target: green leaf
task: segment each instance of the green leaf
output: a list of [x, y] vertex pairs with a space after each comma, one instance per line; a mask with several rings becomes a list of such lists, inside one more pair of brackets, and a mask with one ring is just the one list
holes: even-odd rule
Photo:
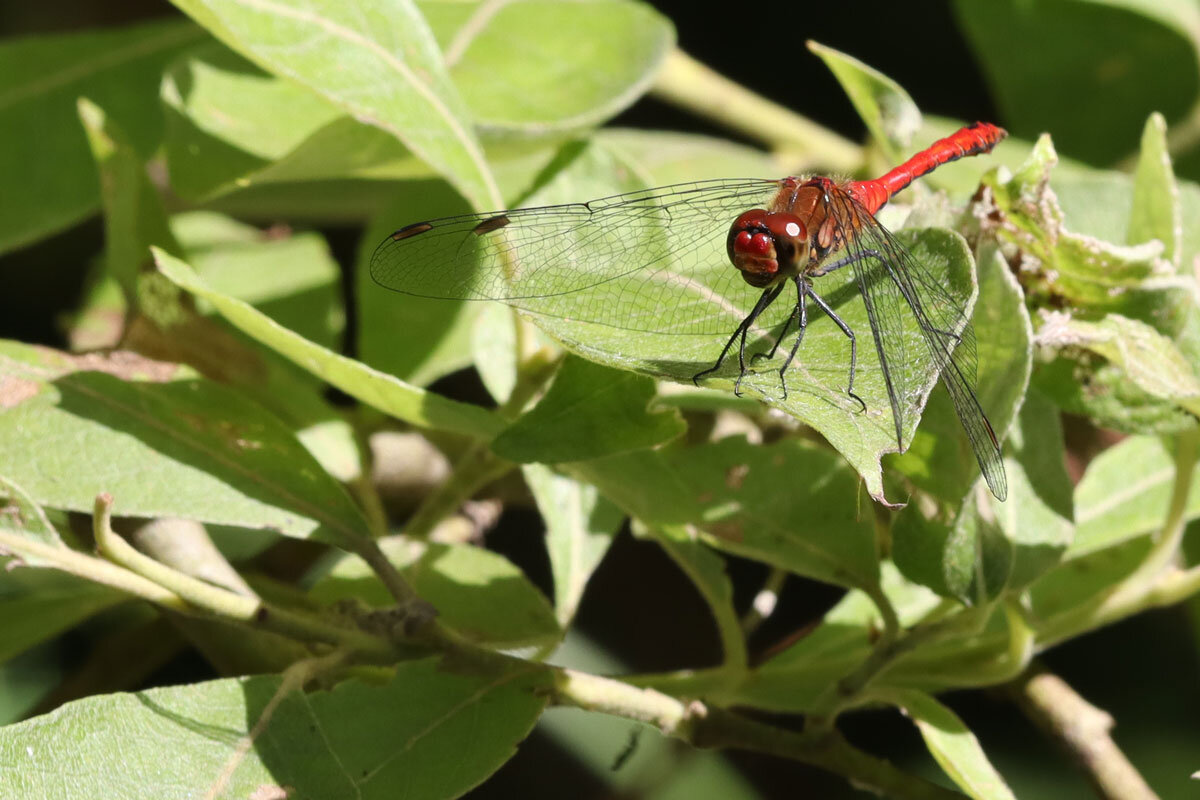
[[[0, 729], [0, 763], [5, 765], [6, 787], [18, 796], [69, 796], [82, 800], [119, 797], [136, 800], [173, 796], [239, 798], [285, 791], [294, 798], [395, 798], [398, 786], [410, 800], [435, 800], [457, 797], [480, 783], [509, 758], [538, 718], [547, 700], [537, 693], [538, 677], [516, 672], [485, 679], [439, 671], [436, 661], [401, 663], [394, 678], [383, 686], [348, 680], [329, 691], [286, 695], [259, 729], [255, 730], [282, 681], [278, 675], [231, 679], [124, 694], [97, 696], [70, 703], [48, 715]], [[122, 731], [122, 771], [110, 770], [111, 742], [106, 734], [116, 729]], [[172, 769], [163, 770], [163, 753], [171, 753]]]
[[1041, 366], [1034, 376], [1034, 385], [1066, 412], [1089, 417], [1099, 426], [1130, 434], [1169, 434], [1191, 429], [1196, 426], [1196, 418], [1174, 403], [1157, 398], [1138, 388], [1120, 367], [1109, 364], [1102, 359], [1091, 357], [1085, 352], [1082, 358], [1075, 354], [1062, 355]]
[[[50, 522], [41, 506], [17, 484], [4, 476], [0, 476], [0, 500], [4, 501], [0, 508], [0, 522], [9, 532], [18, 533], [23, 537], [51, 547], [66, 547], [58, 532]], [[24, 557], [21, 562], [34, 566], [47, 566], [40, 562]], [[2, 380], [0, 386], [4, 386], [8, 381]], [[0, 402], [0, 407], [7, 407], [7, 404]]]
[[[1175, 473], [1175, 465], [1168, 441], [1153, 436], [1131, 436], [1102, 452], [1091, 461], [1075, 490], [1076, 517], [1078, 526], [1077, 536], [1067, 553], [1067, 558], [1077, 558], [1118, 545], [1132, 538], [1160, 530], [1167, 516]], [[1189, 520], [1200, 517], [1200, 470], [1194, 475], [1184, 517]]]
[[[1005, 583], [1005, 589], [1011, 591], [1023, 588], [1058, 563], [1075, 537], [1072, 483], [1066, 469], [1066, 452], [1060, 418], [1056, 409], [1039, 393], [1029, 392], [1016, 425], [1011, 431], [1009, 441], [1017, 468], [1013, 472], [1011, 503], [991, 502], [993, 498], [985, 498], [1012, 554], [1013, 564]], [[981, 508], [980, 512], [986, 516], [988, 512]]]
[[1046, 627], [1046, 623], [1061, 614], [1067, 614], [1107, 593], [1135, 571], [1144, 561], [1152, 544], [1150, 537], [1138, 537], [1064, 561], [1032, 585], [1029, 595], [1032, 615], [1040, 628]]
[[557, 473], [540, 464], [527, 464], [522, 468], [526, 481], [541, 513], [546, 527], [546, 547], [554, 582], [555, 615], [560, 626], [566, 628], [575, 615], [589, 579], [606, 553], [623, 521], [624, 515], [593, 487]]
[[654, 382], [638, 375], [609, 368], [574, 357], [567, 357], [548, 391], [538, 403], [493, 440], [492, 448], [499, 456], [521, 463], [538, 462], [549, 463], [586, 460], [654, 446], [678, 437], [687, 428], [677, 410], [650, 411], [649, 407], [655, 396]]
[[[476, 314], [471, 333], [471, 345], [472, 359], [481, 380], [492, 396], [499, 404], [508, 400], [518, 381], [519, 357], [517, 350], [517, 326], [525, 324], [515, 317], [511, 310], [498, 303], [486, 303]], [[529, 326], [524, 326], [527, 331], [537, 330]]]
[[[1191, 358], [1196, 355], [1200, 325], [1191, 279], [1176, 275], [1171, 263], [1161, 258], [1162, 243], [1156, 240], [1136, 245], [1115, 245], [1106, 240], [1122, 240], [1129, 225], [1132, 198], [1129, 181], [1103, 174], [1072, 173], [1049, 187], [1048, 179], [1056, 157], [1048, 139], [1040, 140], [1027, 162], [1007, 181], [989, 175], [984, 181], [992, 190], [998, 213], [991, 213], [985, 226], [1022, 251], [1021, 281], [1034, 304], [1069, 310], [1070, 315], [1046, 314], [1037, 338], [1040, 344], [1070, 348], [1042, 367], [1035, 376], [1038, 387], [1068, 411], [1091, 416], [1106, 426], [1132, 432], [1175, 431], [1194, 426], [1194, 418], [1164, 401], [1162, 381], [1146, 375], [1158, 388], [1140, 385], [1119, 365], [1074, 346], [1072, 325], [1107, 314], [1124, 316], [1176, 340]], [[1156, 348], [1169, 342], [1148, 343], [1156, 338], [1138, 328], [1138, 342]], [[1066, 213], [1058, 200], [1060, 192], [1078, 230], [1066, 226]], [[1099, 334], [1092, 327], [1085, 338], [1093, 342]], [[1100, 328], [1100, 339], [1113, 333]], [[1179, 355], [1168, 356], [1178, 368]]]
[[1028, 666], [1034, 655], [1034, 631], [1014, 607], [1018, 600], [1005, 603], [995, 603], [985, 607], [959, 610], [951, 623], [962, 626], [955, 634], [923, 644], [890, 668], [880, 685], [932, 692], [958, 688], [989, 686], [1010, 681]]
[[931, 754], [954, 783], [975, 800], [1015, 800], [1014, 794], [991, 764], [975, 736], [953, 712], [930, 695], [915, 691], [893, 691], [886, 695], [887, 699], [899, 706], [918, 728]]
[[900, 153], [912, 144], [913, 136], [922, 124], [920, 111], [910, 96], [899, 84], [855, 58], [810, 40], [807, 48], [821, 58], [836, 77], [875, 140], [883, 147], [885, 153], [892, 162], [900, 162]]
[[[471, 641], [498, 649], [544, 654], [557, 645], [562, 633], [554, 614], [542, 593], [528, 581], [522, 571], [502, 556], [476, 546], [429, 543], [397, 537], [379, 540], [383, 550], [420, 597], [436, 606], [440, 620]], [[336, 554], [315, 568], [307, 580], [314, 581], [309, 595], [318, 602], [327, 604], [354, 597], [380, 609], [395, 606], [395, 600], [373, 571], [359, 556]]]
[[214, 212], [193, 211], [171, 217], [170, 225], [197, 273], [214, 291], [229, 295], [253, 306], [281, 325], [324, 347], [338, 349], [345, 321], [341, 297], [341, 272], [323, 237], [315, 233], [299, 232], [277, 237]]
[[[326, 346], [338, 347], [345, 319], [341, 301], [341, 273], [322, 236], [310, 233], [276, 236], [212, 212], [198, 211], [175, 215], [169, 222], [184, 251], [196, 264], [201, 277], [216, 284], [216, 290], [255, 306], [283, 326], [294, 326], [304, 335]], [[348, 482], [361, 473], [361, 458], [353, 432], [339, 413], [320, 395], [324, 387], [318, 378], [232, 328], [201, 325], [195, 319], [184, 326], [169, 326], [165, 347], [181, 359], [189, 359], [208, 374], [232, 384], [289, 424], [303, 443], [329, 473]], [[200, 310], [211, 313], [212, 309], [201, 299]]]
[[419, 386], [425, 386], [440, 377], [472, 364], [470, 338], [475, 321], [482, 310], [481, 304], [462, 301], [445, 301], [389, 291], [372, 280], [369, 273], [369, 262], [377, 245], [399, 227], [420, 218], [434, 218], [467, 211], [461, 198], [444, 182], [409, 182], [413, 190], [400, 193], [372, 219], [361, 240], [355, 270], [358, 305], [358, 357], [365, 364]]
[[729, 438], [710, 444], [636, 452], [571, 464], [568, 471], [595, 485], [621, 509], [653, 528], [695, 524], [708, 545], [819, 580], [850, 587], [873, 587], [879, 579], [872, 516], [859, 510], [860, 490], [855, 476], [835, 453], [791, 439], [768, 445], [753, 445], [740, 438]]
[[1135, 177], [1134, 192], [1127, 240], [1130, 245], [1156, 239], [1164, 244], [1163, 256], [1178, 268], [1182, 265], [1179, 259], [1183, 230], [1179, 192], [1172, 166], [1166, 138], [1166, 124], [1161, 114], [1156, 112], [1147, 119], [1142, 137], [1141, 150]]
[[108, 118], [106, 112], [86, 98], [79, 98], [78, 109], [100, 176], [100, 191], [105, 223], [105, 264], [107, 272], [118, 281], [129, 300], [137, 297], [137, 276], [149, 260], [148, 248], [152, 245], [174, 250], [179, 249], [167, 226], [165, 212], [157, 192], [150, 183], [143, 161], [120, 126]]
[[649, 89], [663, 59], [674, 44], [674, 33], [669, 21], [648, 6], [616, 0], [587, 0], [565, 4], [548, 0], [517, 0], [497, 6], [478, 0], [462, 3], [428, 1], [417, 3], [442, 48], [450, 75], [475, 121], [486, 133], [535, 137], [597, 125], [625, 108]]
[[[1027, 292], [1041, 305], [1060, 308], [1066, 303], [1076, 303], [1088, 309], [1118, 310], [1129, 304], [1129, 293], [1148, 290], [1147, 281], [1161, 293], [1171, 286], [1162, 279], [1174, 277], [1174, 268], [1162, 258], [1164, 245], [1156, 241], [1132, 245], [1113, 244], [1114, 234], [1128, 223], [1104, 231], [1102, 239], [1070, 230], [1065, 226], [1064, 214], [1049, 180], [1058, 157], [1048, 135], [1038, 140], [1028, 160], [1012, 176], [994, 170], [983, 178], [983, 185], [990, 190], [995, 207], [984, 219], [985, 230], [1022, 251], [1022, 282]], [[1098, 205], [1093, 198], [1088, 207]]]
[[26, 652], [0, 664], [0, 725], [5, 725], [26, 718], [64, 679], [66, 670], [55, 645], [49, 644]]
[[733, 177], [779, 177], [779, 167], [769, 156], [760, 150], [721, 139], [689, 133], [619, 128], [605, 128], [593, 134], [592, 140], [619, 158], [619, 166], [632, 170], [649, 185], [666, 185], [708, 178]]
[[[396, 188], [380, 180], [433, 180], [439, 175], [435, 168], [419, 159], [386, 131], [354, 119], [304, 87], [269, 74], [224, 47], [213, 46], [188, 54], [164, 79], [163, 97], [167, 115], [166, 150], [172, 186], [186, 197], [197, 200], [224, 197], [222, 204], [229, 204], [228, 193], [261, 200], [265, 191], [275, 205], [291, 201], [293, 211], [331, 215], [346, 205], [356, 209], [355, 222], [362, 214], [363, 194], [383, 194], [386, 200], [396, 196]], [[486, 154], [507, 197], [523, 186], [554, 155], [554, 144], [500, 138], [486, 144]], [[352, 179], [362, 179], [348, 196], [322, 205], [322, 194], [298, 198], [287, 194], [312, 193], [314, 184]], [[462, 197], [443, 185], [437, 189], [463, 203]], [[247, 199], [245, 208], [257, 215], [265, 213]]]
[[[5, 621], [0, 630], [0, 662], [5, 661], [71, 629], [93, 616], [128, 599], [125, 595], [105, 586], [48, 569], [13, 567], [8, 563], [0, 565], [13, 571], [0, 575], [0, 615]], [[20, 535], [0, 519], [0, 534]]]
[[893, 559], [907, 577], [940, 593], [970, 603], [985, 603], [1028, 584], [1059, 561], [1074, 535], [1071, 484], [1065, 470], [1065, 449], [1057, 410], [1036, 392], [1030, 392], [1010, 433], [1006, 460], [1010, 489], [1008, 501], [1001, 503], [977, 489], [962, 506], [947, 501], [937, 508], [925, 503], [912, 503], [899, 515], [892, 529]]
[[199, 377], [188, 368], [122, 352], [74, 357], [48, 349], [5, 342], [0, 349], [0, 449], [7, 454], [5, 471], [37, 502], [46, 507], [91, 512], [96, 494], [106, 491], [116, 497], [116, 512], [121, 516], [174, 517], [252, 528], [267, 528], [298, 538], [316, 538], [339, 545], [364, 533], [367, 524], [342, 487], [327, 475], [278, 419], [230, 388]]
[[[644, 5], [608, 0], [568, 3], [522, 0], [497, 7], [481, 3], [418, 3], [439, 43], [450, 50], [450, 74], [487, 146], [488, 162], [518, 158], [531, 148], [525, 142], [555, 139], [600, 122], [623, 109], [645, 91], [674, 39], [668, 22]], [[436, 174], [387, 133], [343, 115], [343, 109], [297, 84], [265, 74], [224, 48], [211, 47], [192, 52], [166, 75], [163, 92], [168, 119], [167, 151], [173, 185], [187, 197], [198, 198], [249, 183], [316, 180], [349, 176], [407, 178], [432, 177]]]
[[1115, 314], [1109, 314], [1096, 323], [1060, 315], [1048, 317], [1038, 334], [1038, 343], [1049, 346], [1078, 348], [1094, 354], [1104, 359], [1139, 391], [1153, 398], [1173, 403], [1195, 414], [1200, 412], [1200, 379], [1172, 341], [1144, 323]]
[[208, 301], [235, 327], [359, 400], [415, 425], [457, 432], [479, 437], [489, 437], [500, 429], [502, 423], [489, 412], [471, 405], [450, 400], [418, 388], [319, 346], [283, 327], [245, 303], [217, 292], [206, 286], [188, 265], [164, 252], [154, 250], [159, 270], [177, 285]]
[[[198, 199], [241, 180], [283, 158], [326, 125], [344, 117], [341, 110], [305, 86], [264, 73], [229, 49], [215, 42], [192, 50], [174, 64], [163, 77], [162, 94], [166, 124], [165, 148], [172, 187], [186, 197]], [[406, 155], [404, 148], [383, 131], [360, 126], [380, 142], [384, 149]], [[316, 177], [353, 172], [345, 167], [309, 177]]]
[[[790, 646], [775, 654], [748, 675], [744, 683], [722, 698], [723, 702], [782, 712], [803, 712], [812, 709], [812, 703], [832, 685], [851, 672], [867, 658], [883, 627], [883, 621], [876, 603], [862, 590], [850, 590], [824, 617], [818, 626]], [[919, 622], [940, 606], [942, 599], [929, 590], [906, 580], [889, 561], [881, 564], [881, 586], [884, 594], [892, 604], [903, 626], [909, 627]]]
[[271, 72], [308, 87], [347, 112], [390, 133], [444, 175], [476, 208], [499, 205], [499, 194], [470, 125], [468, 114], [446, 72], [431, 32], [413, 4], [399, 0], [348, 7], [330, 0], [308, 0], [294, 5], [265, 0], [178, 0], [176, 4], [235, 50]]
[[[975, 306], [972, 322], [976, 336], [978, 372], [975, 378], [977, 396], [998, 437], [1003, 440], [1023, 401], [1032, 369], [1032, 325], [1019, 285], [997, 249], [985, 246], [980, 252], [978, 261], [979, 299]], [[965, 438], [948, 393], [936, 390], [931, 396], [907, 452], [888, 458], [888, 463], [906, 475], [918, 486], [942, 500], [951, 511], [957, 508], [980, 476], [978, 463]]]
[[204, 34], [193, 25], [173, 20], [105, 31], [61, 34], [0, 42], [0, 131], [4, 132], [0, 156], [0, 183], [9, 188], [0, 193], [0, 253], [27, 244], [70, 226], [94, 212], [99, 198], [95, 167], [77, 117], [76, 99], [84, 95], [109, 112], [122, 129], [129, 132], [138, 153], [145, 157], [153, 152], [163, 132], [157, 93], [162, 66], [185, 48], [200, 40]]
[[1100, 0], [1036, 3], [1014, 0], [983, 3], [959, 0], [954, 5], [956, 14], [988, 81], [1002, 117], [1013, 133], [1030, 139], [1050, 130], [1066, 152], [1094, 164], [1108, 164], [1129, 153], [1147, 116], [1157, 110], [1172, 122], [1187, 116], [1200, 93], [1200, 76], [1197, 41], [1200, 36], [1200, 11], [1191, 0]]

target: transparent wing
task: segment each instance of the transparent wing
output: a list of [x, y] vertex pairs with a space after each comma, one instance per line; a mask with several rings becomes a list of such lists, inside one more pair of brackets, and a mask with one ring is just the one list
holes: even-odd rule
[[994, 494], [1003, 501], [1007, 494], [1007, 479], [997, 438], [976, 397], [977, 355], [975, 333], [963, 305], [864, 208], [847, 192], [830, 193], [833, 211], [846, 233], [845, 252], [855, 258], [856, 275], [872, 328], [893, 411], [898, 439], [903, 445], [903, 419], [909, 408], [915, 408], [921, 388], [910, 372], [909, 357], [923, 345], [907, 340], [902, 315], [909, 312], [915, 317], [923, 344], [934, 360], [987, 483]]
[[[729, 333], [746, 314], [762, 292], [744, 283], [726, 255], [726, 236], [733, 221], [741, 211], [768, 205], [780, 185], [776, 180], [714, 180], [662, 187], [582, 203], [451, 217], [413, 224], [396, 231], [378, 246], [371, 260], [371, 276], [382, 286], [403, 293], [438, 298], [499, 301], [538, 314], [603, 324], [630, 330], [676, 334]], [[780, 307], [762, 321], [768, 325], [782, 321], [790, 309]]]

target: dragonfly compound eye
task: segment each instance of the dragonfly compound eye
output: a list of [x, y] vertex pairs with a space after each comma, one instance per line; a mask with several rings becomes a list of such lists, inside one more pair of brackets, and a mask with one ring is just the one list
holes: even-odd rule
[[727, 240], [727, 249], [730, 260], [741, 273], [745, 281], [755, 287], [762, 288], [772, 285], [780, 279], [796, 275], [804, 265], [808, 252], [808, 232], [804, 222], [794, 214], [784, 212], [773, 213], [760, 209], [753, 209], [740, 215], [732, 225]]

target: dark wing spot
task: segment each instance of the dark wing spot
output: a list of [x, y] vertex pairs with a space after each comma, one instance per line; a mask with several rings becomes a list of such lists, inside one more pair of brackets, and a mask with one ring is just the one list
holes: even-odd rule
[[394, 240], [399, 241], [431, 230], [434, 226], [428, 222], [421, 222], [408, 225], [394, 232], [390, 237]]
[[477, 235], [482, 235], [496, 230], [508, 225], [511, 221], [507, 215], [502, 214], [487, 219], [481, 222], [473, 228], [473, 232]]

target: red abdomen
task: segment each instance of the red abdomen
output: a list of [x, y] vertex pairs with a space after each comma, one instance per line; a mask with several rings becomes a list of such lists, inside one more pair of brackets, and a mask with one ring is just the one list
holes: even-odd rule
[[930, 172], [942, 164], [964, 157], [988, 152], [1007, 135], [1006, 131], [990, 123], [976, 122], [936, 142], [876, 180], [850, 182], [847, 187], [872, 215], [895, 194], [905, 188], [915, 179]]

